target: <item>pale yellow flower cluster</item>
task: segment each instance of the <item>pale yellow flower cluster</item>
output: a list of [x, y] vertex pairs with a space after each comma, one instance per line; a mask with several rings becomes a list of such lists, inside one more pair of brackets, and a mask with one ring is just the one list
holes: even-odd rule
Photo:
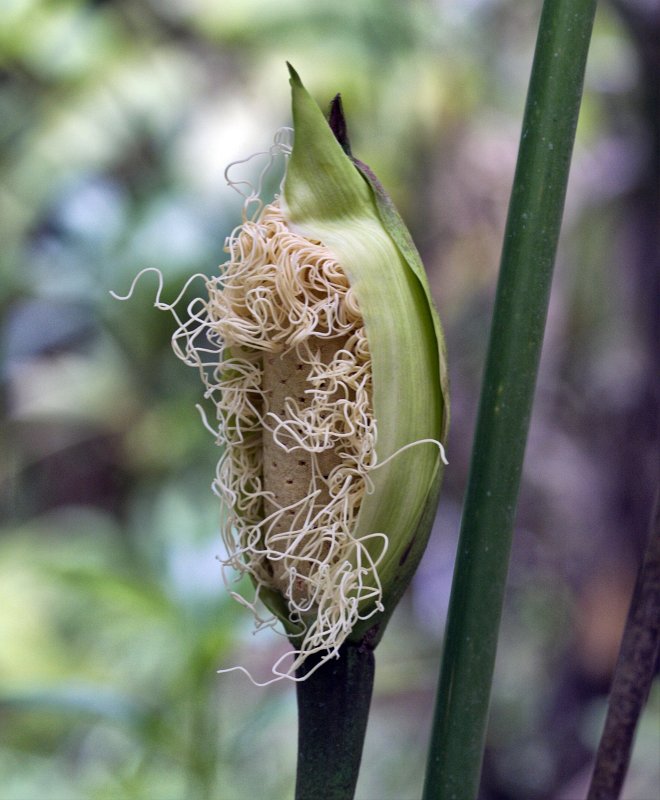
[[375, 462], [376, 423], [373, 416], [370, 354], [358, 305], [343, 271], [327, 248], [290, 230], [277, 202], [265, 207], [256, 220], [245, 222], [226, 243], [230, 258], [217, 278], [207, 282], [206, 333], [220, 355], [213, 373], [202, 372], [217, 409], [219, 443], [225, 449], [217, 469], [216, 490], [231, 511], [222, 532], [229, 555], [225, 563], [241, 573], [249, 573], [257, 586], [275, 589], [286, 599], [291, 626], [302, 633], [301, 645], [285, 674], [290, 675], [307, 655], [322, 650], [332, 655], [360, 617], [360, 603], [370, 598], [373, 611], [378, 610], [380, 587], [373, 558], [354, 536], [356, 518], [369, 483], [368, 472]]

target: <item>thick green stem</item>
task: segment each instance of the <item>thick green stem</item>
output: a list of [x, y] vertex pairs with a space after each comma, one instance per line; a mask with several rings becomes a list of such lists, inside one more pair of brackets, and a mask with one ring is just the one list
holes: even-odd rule
[[[296, 800], [353, 800], [357, 781], [373, 686], [375, 664], [373, 649], [363, 644], [354, 644], [346, 641], [340, 649], [340, 658], [327, 661], [305, 680], [297, 684], [298, 715], [299, 719]], [[318, 663], [318, 655], [307, 659], [296, 675], [300, 677], [312, 671]]]
[[518, 491], [548, 304], [553, 267], [562, 214], [596, 0], [545, 0], [541, 20], [524, 117], [518, 160], [507, 221], [498, 285], [453, 584], [424, 796], [425, 800], [470, 800], [477, 796], [486, 730], [492, 679]]

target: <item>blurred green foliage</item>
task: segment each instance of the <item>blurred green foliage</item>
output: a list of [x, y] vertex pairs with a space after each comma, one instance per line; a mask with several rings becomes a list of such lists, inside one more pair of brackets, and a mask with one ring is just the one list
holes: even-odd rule
[[[489, 311], [540, 4], [497, 0], [463, 2], [375, 0], [186, 0], [5, 0], [0, 9], [0, 357], [2, 423], [0, 430], [0, 800], [288, 798], [292, 796], [296, 724], [292, 686], [253, 687], [239, 674], [216, 675], [216, 669], [247, 661], [262, 676], [284, 645], [276, 635], [250, 636], [251, 617], [227, 596], [216, 559], [220, 510], [210, 488], [217, 453], [194, 408], [202, 394], [195, 375], [171, 353], [172, 318], [152, 308], [157, 281], [146, 276], [126, 304], [112, 300], [108, 290], [125, 291], [141, 268], [157, 265], [165, 275], [165, 298], [174, 298], [190, 274], [215, 270], [227, 235], [240, 219], [240, 197], [225, 187], [224, 166], [268, 146], [275, 130], [289, 122], [285, 59], [293, 62], [321, 102], [342, 90], [354, 147], [391, 190], [421, 248], [448, 331], [455, 411], [447, 483], [428, 556], [378, 653], [377, 688], [357, 800], [411, 800], [420, 793], [439, 649]], [[611, 9], [603, 8], [597, 21], [527, 466], [496, 683], [483, 798], [569, 799], [588, 763], [648, 512], [653, 452], [651, 311], [635, 243], [650, 233], [634, 225], [652, 143], [644, 110], [643, 49]], [[649, 800], [660, 779], [653, 756], [660, 718], [657, 691], [640, 732], [627, 800]]]

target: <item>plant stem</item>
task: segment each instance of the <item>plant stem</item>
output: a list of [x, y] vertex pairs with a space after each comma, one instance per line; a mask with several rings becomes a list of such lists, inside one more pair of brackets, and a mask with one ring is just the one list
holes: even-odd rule
[[[375, 665], [373, 649], [364, 644], [356, 644], [346, 641], [340, 648], [338, 659], [331, 659], [320, 667], [304, 681], [297, 683], [298, 716], [299, 720], [297, 777], [295, 799], [300, 800], [352, 800], [357, 782], [373, 686]], [[306, 659], [296, 676], [301, 677], [314, 669], [319, 659], [318, 655]]]
[[541, 17], [504, 240], [500, 272], [454, 576], [424, 794], [425, 800], [472, 800], [478, 791], [500, 618], [502, 610], [516, 504], [542, 342], [555, 257], [596, 0], [545, 0]]
[[637, 724], [651, 687], [660, 650], [660, 492], [657, 497], [649, 538], [643, 562], [640, 568], [623, 635], [618, 659], [613, 678], [605, 724], [599, 745], [587, 800], [616, 800], [620, 796], [630, 759]]

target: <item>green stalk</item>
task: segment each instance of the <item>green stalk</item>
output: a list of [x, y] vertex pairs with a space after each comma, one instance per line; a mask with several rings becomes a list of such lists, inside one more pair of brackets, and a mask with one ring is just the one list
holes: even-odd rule
[[500, 272], [454, 576], [423, 800], [473, 800], [478, 792], [499, 626], [504, 596], [516, 504], [546, 316], [553, 269], [595, 8], [597, 0], [545, 0], [541, 17], [504, 240]]
[[[373, 650], [367, 644], [357, 644], [346, 641], [340, 648], [339, 657], [326, 662], [305, 680], [297, 683], [297, 695], [299, 720], [297, 776], [295, 798], [301, 800], [352, 800], [357, 782], [372, 693], [375, 666]], [[299, 669], [296, 677], [301, 677], [313, 670], [319, 660], [319, 656], [311, 656]]]

